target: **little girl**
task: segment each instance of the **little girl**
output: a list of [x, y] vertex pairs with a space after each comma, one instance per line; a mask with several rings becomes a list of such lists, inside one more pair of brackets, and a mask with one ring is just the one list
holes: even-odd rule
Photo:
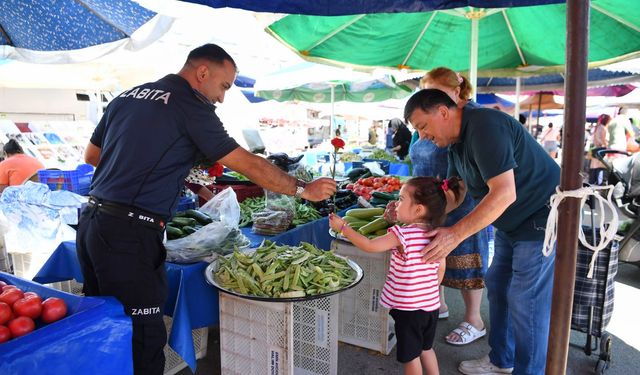
[[447, 180], [442, 180], [432, 177], [416, 177], [407, 181], [400, 191], [399, 201], [396, 207], [397, 220], [405, 225], [393, 225], [387, 234], [370, 240], [351, 228], [344, 220], [333, 213], [330, 217], [330, 225], [333, 230], [340, 233], [363, 251], [374, 252], [392, 251], [387, 277], [380, 300], [382, 306], [390, 309], [390, 314], [394, 319], [397, 338], [397, 360], [403, 364], [405, 374], [422, 374], [423, 368], [427, 375], [440, 374], [435, 353], [432, 349], [440, 305], [438, 288], [445, 271], [444, 259], [439, 262], [423, 263], [420, 251], [430, 242], [425, 233], [443, 224], [446, 216], [447, 196], [452, 193], [457, 201], [460, 191], [459, 179], [454, 177]]

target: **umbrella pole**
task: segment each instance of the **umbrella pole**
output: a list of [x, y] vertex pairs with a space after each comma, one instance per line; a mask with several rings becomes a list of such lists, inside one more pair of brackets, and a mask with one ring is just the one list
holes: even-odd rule
[[333, 136], [336, 136], [335, 132], [337, 128], [335, 124], [335, 109], [334, 105], [335, 101], [335, 88], [333, 84], [331, 84], [331, 89], [330, 93], [331, 97], [331, 128]]
[[521, 82], [521, 78], [517, 76], [516, 81], [516, 100], [514, 110], [514, 118], [519, 119], [520, 107], [520, 102]]
[[478, 59], [478, 49], [479, 27], [479, 19], [474, 17], [471, 21], [471, 39], [470, 60], [470, 64], [469, 77], [472, 87], [476, 88], [472, 95], [472, 100], [476, 102], [477, 96], [477, 81]]
[[[567, 0], [567, 14], [565, 102], [562, 163], [560, 187], [561, 191], [574, 190], [582, 187], [582, 179], [580, 175], [582, 168], [586, 101], [587, 65], [589, 29], [589, 11], [590, 1], [574, 0]], [[555, 256], [555, 269], [550, 328], [546, 364], [546, 375], [560, 375], [566, 372], [576, 268], [576, 260], [580, 206], [580, 198], [566, 198], [558, 208], [558, 238]]]
[[539, 120], [541, 108], [541, 102], [542, 94], [540, 93], [538, 93], [538, 107], [536, 117], [536, 129], [539, 129]]

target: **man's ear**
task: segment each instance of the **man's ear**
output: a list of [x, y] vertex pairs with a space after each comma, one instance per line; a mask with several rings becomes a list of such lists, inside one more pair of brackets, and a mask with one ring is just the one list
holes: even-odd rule
[[205, 64], [201, 64], [201, 65], [197, 67], [196, 72], [197, 78], [199, 82], [203, 81], [207, 76], [207, 74], [209, 74], [208, 68]]

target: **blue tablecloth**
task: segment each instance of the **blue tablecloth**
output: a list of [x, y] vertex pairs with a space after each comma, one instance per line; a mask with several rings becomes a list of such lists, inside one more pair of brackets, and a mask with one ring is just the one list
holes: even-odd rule
[[[207, 284], [204, 277], [204, 271], [208, 264], [204, 262], [200, 262], [192, 264], [179, 264], [166, 262], [165, 266], [167, 273], [169, 292], [168, 300], [165, 306], [165, 314], [174, 317], [169, 338], [169, 345], [181, 356], [195, 373], [196, 361], [191, 330], [218, 324], [219, 319], [218, 298], [217, 290]], [[252, 233], [250, 228], [242, 228], [242, 232], [250, 239], [252, 248], [258, 246], [265, 238], [280, 244], [295, 245], [302, 241], [310, 243], [324, 250], [329, 250], [332, 239], [328, 234], [329, 226], [327, 217], [299, 226], [293, 229], [275, 236], [263, 236]], [[50, 283], [74, 279], [82, 284], [83, 278], [76, 252], [76, 246], [75, 241], [62, 242], [35, 276], [33, 280], [40, 283]]]
[[44, 299], [54, 297], [63, 299], [67, 306], [67, 316], [56, 322], [49, 324], [36, 323], [37, 329], [25, 336], [0, 344], [0, 374], [133, 374], [132, 347], [132, 334], [131, 319], [125, 315], [122, 306], [114, 297], [80, 297], [61, 292], [15, 276], [0, 272], [0, 279], [25, 291], [36, 292]]
[[[168, 288], [168, 297], [165, 307], [165, 315], [172, 316], [173, 320], [168, 342], [171, 347], [180, 355], [195, 373], [196, 365], [195, 350], [193, 346], [192, 330], [217, 324], [219, 319], [218, 302], [218, 292], [206, 283], [203, 272], [208, 265], [205, 261], [192, 264], [178, 264], [166, 262], [165, 267], [167, 272]], [[62, 242], [32, 280], [42, 283], [48, 283], [74, 279], [82, 284], [83, 278], [77, 256], [75, 241]]]

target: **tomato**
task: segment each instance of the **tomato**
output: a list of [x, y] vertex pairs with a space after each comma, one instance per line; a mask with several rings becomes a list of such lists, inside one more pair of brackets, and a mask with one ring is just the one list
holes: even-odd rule
[[25, 335], [30, 332], [34, 330], [35, 326], [34, 322], [31, 318], [25, 317], [18, 317], [7, 323], [13, 337], [19, 337]]
[[11, 307], [7, 304], [3, 302], [0, 302], [0, 325], [4, 324], [9, 321], [12, 317], [12, 314]]
[[4, 286], [9, 285], [5, 282], [0, 280], [0, 289]]
[[10, 288], [5, 290], [0, 294], [0, 302], [3, 302], [11, 306], [19, 299], [23, 298], [23, 293], [20, 289], [14, 288]]
[[3, 325], [0, 325], [0, 343], [2, 343], [8, 341], [10, 338], [11, 340], [11, 332], [9, 328]]
[[1, 287], [1, 291], [3, 292], [7, 289], [19, 289], [14, 285], [5, 285]]
[[39, 302], [37, 303], [42, 303], [42, 299], [37, 293], [33, 292], [25, 292], [23, 298], [27, 299], [28, 298], [34, 298]]
[[16, 301], [13, 305], [13, 310], [17, 316], [24, 316], [28, 317], [32, 319], [37, 319], [41, 315], [42, 311], [42, 306], [40, 301], [40, 297], [26, 297]]
[[347, 184], [345, 188], [349, 190], [353, 190], [355, 185], [352, 183], [348, 183], [350, 184]]
[[67, 311], [67, 307], [65, 303], [62, 299], [54, 297], [50, 297], [45, 300], [42, 304], [42, 311], [41, 320], [45, 323], [51, 323], [61, 319], [66, 315]]

